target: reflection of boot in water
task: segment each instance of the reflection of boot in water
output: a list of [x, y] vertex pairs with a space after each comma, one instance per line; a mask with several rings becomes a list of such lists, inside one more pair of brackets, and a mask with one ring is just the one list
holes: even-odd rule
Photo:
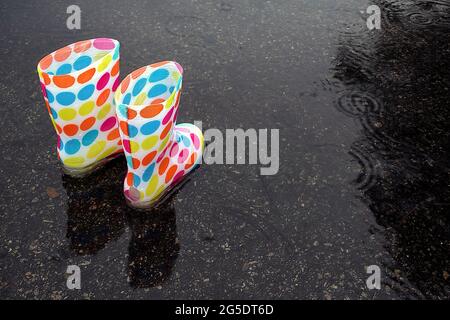
[[126, 221], [125, 216], [126, 209], [126, 204], [122, 196], [122, 184], [121, 180], [124, 174], [123, 165], [123, 159], [118, 159], [109, 163], [103, 168], [83, 178], [75, 178], [65, 175], [63, 177], [63, 184], [67, 192], [68, 198], [68, 206], [67, 213], [68, 217], [67, 228], [67, 236], [70, 240], [70, 249], [80, 255], [94, 254], [103, 248], [110, 241], [119, 237], [123, 232]]
[[179, 252], [179, 245], [176, 230], [176, 218], [173, 203], [169, 200], [165, 205], [160, 208], [147, 212], [136, 211], [131, 214], [129, 224], [132, 231], [132, 236], [129, 247], [129, 261], [128, 268], [129, 280], [132, 287], [146, 288], [156, 286], [162, 283], [169, 277]]

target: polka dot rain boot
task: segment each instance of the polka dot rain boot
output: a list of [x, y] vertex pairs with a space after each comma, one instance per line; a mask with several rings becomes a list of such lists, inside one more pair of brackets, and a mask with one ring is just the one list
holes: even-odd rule
[[176, 124], [182, 84], [183, 69], [177, 62], [165, 61], [140, 68], [127, 76], [121, 83], [116, 91], [114, 99], [124, 151], [127, 161], [128, 170], [124, 184], [124, 191], [125, 197], [131, 206], [141, 208], [153, 207], [162, 201], [182, 182], [184, 177], [197, 167], [202, 158], [204, 143], [203, 134], [199, 128], [191, 124]]
[[107, 161], [117, 156], [122, 152], [122, 148], [113, 101], [113, 95], [119, 83], [119, 54], [120, 44], [116, 40], [104, 38], [97, 38], [78, 42], [62, 48], [44, 57], [39, 63], [37, 69], [46, 106], [58, 136], [57, 149], [58, 156], [66, 172], [73, 176], [81, 176], [93, 170]]

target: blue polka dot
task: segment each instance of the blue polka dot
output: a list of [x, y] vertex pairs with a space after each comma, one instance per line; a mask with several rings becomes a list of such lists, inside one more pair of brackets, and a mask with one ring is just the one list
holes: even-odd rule
[[62, 75], [70, 73], [72, 71], [72, 67], [71, 64], [65, 64], [61, 65], [58, 69], [57, 68], [56, 75]]
[[76, 97], [75, 96], [72, 92], [62, 92], [58, 94], [57, 93], [56, 98], [57, 102], [62, 105], [65, 106], [71, 105], [75, 100]]
[[138, 95], [142, 90], [147, 82], [147, 80], [142, 78], [143, 79], [138, 80], [134, 86], [132, 93], [133, 95], [134, 96]]
[[81, 145], [79, 141], [75, 139], [71, 139], [73, 140], [69, 140], [65, 145], [65, 152], [70, 155], [74, 154], [80, 150]]
[[118, 108], [119, 112], [123, 118], [127, 119], [128, 115], [127, 114], [127, 108], [124, 104], [120, 104]]
[[73, 66], [75, 70], [80, 70], [90, 65], [92, 61], [91, 57], [87, 56], [81, 56], [74, 62]]
[[145, 135], [149, 135], [153, 133], [158, 129], [160, 125], [160, 121], [154, 120], [156, 121], [152, 121], [148, 122], [141, 127], [141, 133]]
[[119, 45], [117, 45], [115, 50], [114, 53], [113, 60], [116, 60], [119, 56], [119, 51], [120, 53], [119, 49]]
[[140, 180], [139, 175], [138, 177], [135, 173], [133, 176], [133, 185], [136, 187], [138, 187], [141, 181]]
[[169, 74], [168, 70], [164, 69], [160, 69], [153, 71], [149, 78], [149, 82], [157, 82], [166, 79], [169, 75]]
[[125, 104], [129, 105], [128, 104], [130, 103], [131, 99], [131, 95], [132, 94], [128, 93], [124, 96], [122, 103]]
[[82, 140], [82, 144], [85, 146], [89, 146], [90, 145], [94, 142], [98, 135], [98, 130], [91, 130], [83, 136]]
[[130, 156], [126, 156], [126, 158], [127, 164], [129, 168], [133, 168], [133, 166], [132, 157]]
[[52, 93], [47, 89], [46, 88], [46, 92], [47, 98], [50, 104], [51, 103], [54, 101], [54, 97]]
[[94, 91], [95, 87], [93, 84], [91, 84], [84, 87], [79, 91], [78, 95], [78, 99], [81, 100], [85, 100], [89, 99], [92, 95]]
[[145, 182], [149, 181], [153, 173], [155, 165], [155, 163], [153, 163], [153, 164], [146, 168], [146, 170], [144, 172], [142, 177], [144, 182]]
[[54, 120], [56, 120], [58, 117], [58, 115], [56, 111], [52, 108], [50, 108], [51, 114]]
[[165, 85], [161, 84], [158, 84], [154, 86], [149, 90], [148, 96], [149, 98], [156, 97], [162, 94], [167, 91], [167, 87]]
[[128, 129], [129, 137], [131, 138], [135, 137], [138, 133], [138, 129], [134, 126], [130, 124], [128, 124]]
[[189, 138], [187, 136], [183, 135], [181, 136], [181, 140], [182, 140], [184, 145], [187, 147], [189, 147], [191, 143]]
[[64, 146], [64, 144], [62, 140], [60, 140], [59, 143], [59, 150], [63, 150]]
[[169, 88], [169, 92], [172, 93], [174, 90], [174, 86], [172, 86]]

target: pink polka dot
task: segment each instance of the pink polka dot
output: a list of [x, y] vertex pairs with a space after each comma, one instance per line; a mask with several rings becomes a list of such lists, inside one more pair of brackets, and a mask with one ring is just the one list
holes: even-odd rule
[[120, 79], [118, 75], [112, 87], [112, 91], [115, 92], [120, 83]]
[[167, 114], [163, 119], [162, 124], [165, 125], [171, 118], [172, 114], [174, 110], [174, 108], [171, 108], [169, 112]]
[[182, 179], [184, 175], [184, 171], [183, 170], [179, 172], [174, 176], [172, 183], [172, 185], [176, 184], [178, 181]]
[[124, 138], [123, 143], [123, 147], [126, 152], [131, 153], [130, 141], [129, 140], [125, 140]]
[[96, 85], [97, 90], [101, 90], [106, 86], [109, 81], [110, 77], [110, 74], [107, 72], [101, 77], [97, 83], [97, 87]]
[[180, 163], [184, 163], [187, 158], [189, 154], [189, 153], [187, 149], [183, 149], [180, 153], [178, 157], [178, 162]]
[[101, 131], [107, 131], [114, 127], [116, 124], [116, 118], [114, 115], [103, 122], [100, 128]]
[[110, 39], [106, 38], [99, 38], [94, 40], [93, 45], [96, 48], [100, 50], [109, 50], [114, 48], [115, 46], [114, 42]]
[[196, 149], [198, 149], [200, 144], [199, 140], [197, 136], [195, 134], [191, 133], [190, 136], [193, 143]]
[[178, 153], [179, 150], [178, 143], [174, 143], [170, 152], [170, 156], [173, 157], [175, 157]]

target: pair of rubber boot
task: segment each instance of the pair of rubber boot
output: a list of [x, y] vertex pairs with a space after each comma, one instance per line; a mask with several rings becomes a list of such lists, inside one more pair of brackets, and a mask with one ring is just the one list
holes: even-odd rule
[[83, 176], [124, 152], [127, 162], [128, 170], [124, 183], [124, 194], [129, 203], [136, 207], [152, 207], [179, 184], [201, 161], [204, 144], [202, 132], [198, 127], [188, 123], [176, 124], [182, 86], [183, 70], [178, 63], [170, 61], [159, 62], [141, 68], [128, 75], [120, 82], [120, 44], [116, 39], [98, 38], [78, 42], [62, 48], [44, 57], [38, 64], [38, 70], [43, 96], [52, 122], [58, 135], [57, 150], [58, 156], [66, 172], [73, 176]]

